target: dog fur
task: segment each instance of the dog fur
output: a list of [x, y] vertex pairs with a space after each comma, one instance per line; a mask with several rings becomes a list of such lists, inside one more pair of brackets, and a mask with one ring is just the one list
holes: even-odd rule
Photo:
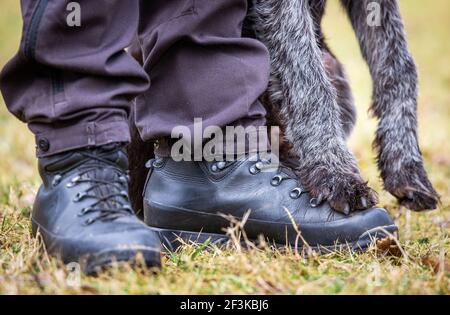
[[[251, 27], [258, 39], [268, 47], [271, 56], [272, 72], [267, 94], [261, 97], [269, 112], [268, 122], [279, 124], [289, 145], [289, 155], [295, 157], [299, 177], [312, 196], [328, 200], [333, 208], [346, 213], [355, 210], [371, 207], [377, 203], [377, 196], [360, 174], [356, 161], [346, 144], [346, 139], [352, 130], [356, 119], [354, 101], [343, 67], [326, 45], [321, 28], [321, 21], [325, 11], [326, 0], [253, 0], [245, 27]], [[417, 70], [408, 48], [397, 0], [377, 0], [381, 9], [381, 26], [369, 26], [366, 20], [368, 4], [376, 0], [341, 0], [355, 31], [364, 57], [368, 64], [373, 80], [373, 99], [371, 110], [379, 121], [374, 146], [378, 155], [378, 164], [385, 189], [395, 196], [401, 204], [413, 210], [436, 209], [439, 198], [427, 177], [417, 139]], [[141, 193], [143, 185], [143, 161], [151, 155], [150, 145], [142, 143], [137, 135], [130, 148], [130, 156], [143, 156], [131, 160], [132, 180], [132, 196], [136, 210], [141, 207]]]

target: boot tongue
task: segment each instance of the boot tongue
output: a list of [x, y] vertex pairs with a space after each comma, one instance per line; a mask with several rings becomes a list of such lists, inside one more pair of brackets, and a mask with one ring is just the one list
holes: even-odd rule
[[[109, 167], [104, 167], [100, 166], [97, 168], [93, 169], [86, 173], [87, 174], [81, 177], [84, 177], [95, 178], [95, 179], [107, 182], [119, 181], [120, 174], [113, 169]], [[90, 166], [86, 163], [86, 167]]]
[[125, 170], [123, 171], [128, 170], [129, 165], [128, 164], [128, 157], [125, 149], [123, 145], [115, 144], [109, 144], [111, 145], [106, 145], [97, 149], [99, 150], [98, 154], [99, 154], [105, 159], [117, 165], [120, 169]]
[[[126, 180], [124, 174], [114, 168], [118, 168], [123, 171], [128, 170], [128, 159], [124, 148], [115, 144], [104, 146], [89, 151], [89, 153], [109, 162], [107, 163], [87, 157], [85, 162], [83, 163], [83, 159], [79, 160], [80, 152], [67, 160], [75, 159], [76, 163], [82, 163], [79, 168], [81, 170], [89, 168], [90, 170], [80, 177], [82, 178], [87, 179], [92, 179], [96, 181], [95, 188], [92, 189], [92, 193], [100, 198], [104, 198], [115, 194], [119, 194], [123, 191], [128, 190]], [[124, 196], [117, 195], [106, 200], [98, 204], [97, 208], [111, 209], [112, 208], [119, 208], [128, 202]], [[104, 182], [104, 184], [98, 183], [100, 182]]]
[[[106, 183], [104, 184], [96, 184], [92, 191], [94, 194], [100, 198], [104, 198], [109, 196], [113, 194], [119, 194], [123, 191], [127, 191], [127, 184], [119, 179], [122, 175], [110, 167], [99, 167], [91, 170], [82, 176], [88, 179], [94, 179], [97, 181], [101, 181]], [[113, 197], [109, 198], [105, 201], [99, 203], [98, 208], [103, 208], [107, 209], [114, 208], [119, 208], [125, 204], [126, 204], [127, 200], [124, 196], [118, 195]]]
[[[93, 155], [102, 159], [100, 160], [88, 157], [84, 157], [85, 161], [81, 160], [78, 168], [81, 173], [80, 179], [88, 181], [90, 180], [93, 186], [88, 194], [95, 195], [99, 202], [94, 208], [104, 209], [103, 215], [105, 219], [117, 217], [118, 213], [109, 210], [122, 208], [129, 203], [127, 197], [121, 193], [127, 192], [128, 188], [125, 171], [128, 169], [128, 161], [126, 153], [123, 147], [118, 147], [116, 144], [95, 149], [90, 151], [88, 155]], [[83, 154], [77, 153], [78, 157]], [[104, 198], [104, 201], [99, 201]]]
[[45, 158], [39, 159], [39, 171], [45, 183], [49, 184], [50, 180], [55, 179], [56, 175], [63, 176], [70, 174], [78, 176], [77, 183], [84, 183], [86, 188], [85, 192], [92, 201], [92, 206], [101, 220], [108, 220], [117, 218], [124, 215], [132, 214], [127, 195], [128, 187], [126, 172], [128, 168], [128, 159], [124, 145], [117, 143], [100, 147], [83, 149], [68, 152]]

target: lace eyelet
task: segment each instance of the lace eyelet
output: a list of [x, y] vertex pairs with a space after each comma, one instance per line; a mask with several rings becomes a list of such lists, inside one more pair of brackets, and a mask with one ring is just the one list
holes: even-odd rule
[[214, 172], [218, 172], [223, 170], [226, 166], [226, 162], [222, 161], [214, 163], [211, 167], [211, 171]]
[[74, 202], [78, 202], [87, 195], [84, 191], [83, 193], [79, 193], [75, 196], [73, 200]]
[[62, 176], [58, 174], [59, 175], [55, 175], [55, 177], [54, 177], [52, 182], [52, 186], [56, 186], [61, 182]]
[[251, 166], [249, 170], [252, 175], [255, 175], [259, 173], [260, 172], [259, 168], [258, 170], [254, 164], [253, 166]]
[[154, 159], [152, 159], [148, 160], [145, 164], [145, 166], [148, 170], [149, 169], [153, 167]]
[[75, 176], [77, 177], [72, 178], [70, 182], [66, 184], [67, 189], [68, 188], [71, 188], [77, 185], [77, 183], [80, 179], [80, 176]]
[[297, 187], [293, 189], [290, 193], [290, 197], [293, 199], [298, 199], [301, 195], [303, 192], [303, 190], [301, 188]]
[[271, 185], [277, 187], [275, 186], [279, 186], [281, 183], [283, 179], [280, 175], [277, 175], [273, 177], [271, 181]]
[[165, 161], [161, 158], [157, 158], [159, 159], [155, 159], [152, 164], [153, 167], [156, 168], [161, 168], [163, 166], [164, 162]]
[[258, 162], [254, 165], [257, 170], [261, 171], [263, 169], [264, 165], [261, 161], [259, 162]]
[[119, 176], [119, 181], [124, 184], [128, 183], [128, 180], [126, 176]]
[[89, 225], [93, 223], [95, 220], [92, 218], [90, 218], [84, 221], [85, 226], [86, 225]]
[[85, 207], [87, 208], [83, 208], [78, 215], [78, 216], [82, 217], [80, 216], [84, 216], [84, 215], [92, 210], [92, 207]]

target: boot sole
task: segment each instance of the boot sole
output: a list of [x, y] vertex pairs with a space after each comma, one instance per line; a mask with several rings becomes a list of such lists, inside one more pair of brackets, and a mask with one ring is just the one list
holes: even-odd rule
[[[115, 265], [123, 263], [129, 264], [134, 267], [139, 265], [142, 260], [146, 267], [154, 267], [159, 269], [161, 266], [161, 251], [151, 248], [142, 247], [134, 249], [107, 250], [96, 254], [91, 254], [80, 259], [80, 264], [83, 272], [88, 275], [95, 275]], [[142, 258], [138, 259], [139, 254]]]
[[[175, 251], [181, 244], [186, 243], [202, 244], [207, 241], [211, 244], [222, 246], [231, 240], [225, 233], [221, 232], [225, 226], [229, 226], [227, 219], [217, 214], [170, 206], [145, 199], [144, 204], [144, 222], [149, 226], [159, 233], [162, 244], [169, 251]], [[398, 229], [392, 220], [384, 212], [382, 218], [377, 218], [381, 213], [378, 211], [374, 217], [379, 223], [373, 224], [374, 228], [366, 225], [368, 230], [360, 229], [360, 235], [353, 233], [350, 240], [338, 240], [333, 244], [334, 237], [330, 238], [330, 242], [324, 246], [319, 243], [311, 243], [309, 247], [317, 251], [331, 252], [341, 249], [350, 249], [354, 251], [361, 251], [366, 249], [372, 244], [374, 240], [381, 240], [396, 234]], [[267, 230], [267, 223], [270, 227], [271, 222], [248, 219], [247, 224], [254, 223], [258, 225], [252, 227], [249, 239], [252, 243], [258, 244], [259, 235], [262, 235], [268, 244], [277, 247], [295, 246], [295, 232], [293, 229], [289, 232], [286, 229], [286, 233], [279, 232], [279, 228], [288, 229], [284, 225]], [[300, 238], [297, 250], [303, 247]], [[202, 232], [204, 226], [208, 227], [208, 232]], [[287, 239], [287, 232], [291, 235]], [[241, 245], [246, 245], [244, 240]]]
[[161, 268], [161, 250], [157, 248], [142, 246], [130, 246], [126, 248], [107, 249], [97, 253], [93, 253], [82, 256], [76, 261], [70, 261], [61, 256], [61, 250], [56, 246], [58, 238], [60, 238], [44, 228], [32, 218], [32, 228], [33, 236], [36, 237], [39, 231], [43, 231], [48, 236], [44, 239], [42, 233], [43, 243], [47, 252], [51, 255], [57, 257], [67, 264], [74, 262], [79, 263], [82, 272], [88, 275], [94, 275], [101, 271], [118, 263], [129, 263], [132, 265], [137, 265], [141, 260], [137, 258], [138, 254], [142, 255], [143, 261], [147, 267], [152, 267]]
[[[227, 235], [223, 234], [196, 232], [180, 230], [163, 229], [152, 227], [155, 231], [159, 233], [164, 250], [171, 252], [175, 252], [178, 248], [184, 244], [204, 244], [208, 241], [208, 245], [214, 245], [220, 247], [225, 246], [231, 242], [231, 240]], [[349, 249], [355, 252], [359, 252], [367, 250], [374, 243], [381, 240], [390, 239], [393, 246], [395, 242], [392, 239], [392, 237], [397, 238], [398, 229], [396, 225], [391, 225], [387, 226], [379, 227], [364, 232], [356, 241], [332, 245], [325, 245], [309, 246], [310, 248], [319, 253], [326, 253]], [[284, 248], [288, 246], [294, 247], [294, 244], [281, 244], [269, 241], [269, 244], [274, 246], [277, 248]], [[258, 240], [253, 239], [249, 240], [254, 244], [258, 244]], [[299, 244], [299, 250], [305, 248], [304, 244]], [[241, 241], [241, 245], [246, 246], [245, 241]]]

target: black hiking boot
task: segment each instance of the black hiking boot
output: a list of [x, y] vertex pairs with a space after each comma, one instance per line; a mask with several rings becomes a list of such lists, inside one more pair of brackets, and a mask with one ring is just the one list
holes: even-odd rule
[[128, 157], [122, 145], [112, 144], [97, 148], [76, 150], [53, 156], [39, 159], [39, 169], [43, 182], [35, 200], [32, 217], [33, 232], [41, 234], [48, 252], [59, 257], [66, 263], [74, 262], [80, 263], [84, 273], [93, 273], [114, 262], [134, 262], [137, 254], [141, 254], [147, 266], [160, 266], [160, 243], [159, 236], [136, 217], [130, 205], [128, 197], [128, 177], [126, 172], [128, 167]]
[[164, 245], [170, 249], [176, 249], [178, 238], [188, 241], [203, 242], [207, 240], [218, 243], [228, 241], [223, 229], [230, 226], [230, 222], [221, 214], [230, 215], [241, 220], [247, 211], [251, 211], [245, 226], [246, 236], [252, 240], [257, 240], [261, 234], [268, 240], [278, 245], [295, 244], [300, 229], [303, 240], [312, 247], [332, 249], [343, 246], [356, 250], [365, 249], [376, 239], [380, 239], [397, 232], [397, 228], [386, 210], [379, 208], [373, 208], [356, 212], [346, 215], [332, 209], [326, 201], [312, 199], [290, 167], [283, 165], [274, 167], [266, 160], [260, 159], [258, 155], [251, 155], [232, 162], [176, 162], [170, 158], [158, 158], [149, 161], [150, 172], [144, 193], [144, 210], [145, 222], [159, 231]]

